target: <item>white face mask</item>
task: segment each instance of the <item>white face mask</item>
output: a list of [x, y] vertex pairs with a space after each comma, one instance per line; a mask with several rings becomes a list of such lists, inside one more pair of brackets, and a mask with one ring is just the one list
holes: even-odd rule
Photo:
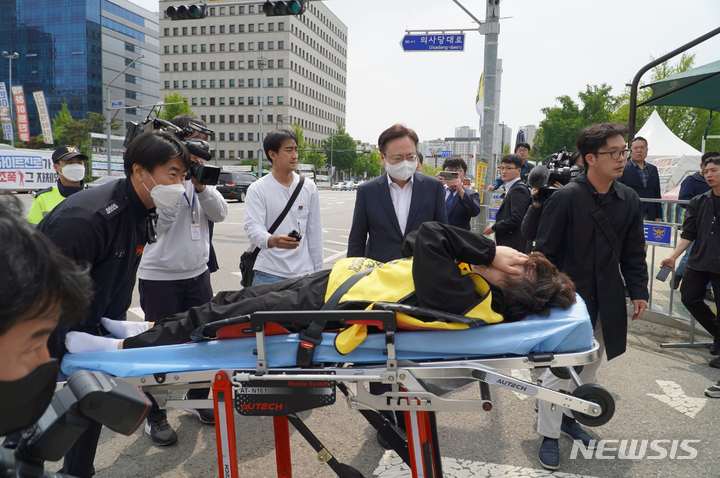
[[67, 164], [61, 168], [61, 173], [64, 177], [70, 181], [77, 182], [82, 181], [85, 176], [85, 166], [82, 164]]
[[[175, 209], [177, 206], [180, 199], [185, 192], [185, 187], [181, 183], [169, 185], [163, 185], [157, 184], [152, 176], [150, 176], [155, 185], [149, 192], [154, 204], [157, 209]], [[147, 191], [147, 186], [144, 185]]]
[[397, 164], [391, 164], [386, 161], [385, 164], [385, 168], [390, 177], [397, 180], [402, 181], [408, 181], [415, 172], [417, 168], [417, 160], [413, 161], [406, 161], [404, 160]]

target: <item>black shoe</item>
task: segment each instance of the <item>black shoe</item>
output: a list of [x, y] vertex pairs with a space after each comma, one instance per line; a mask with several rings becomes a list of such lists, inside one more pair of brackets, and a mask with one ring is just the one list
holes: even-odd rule
[[215, 425], [215, 418], [213, 409], [199, 409], [195, 410], [186, 410], [197, 417], [202, 424], [207, 425]]
[[153, 443], [158, 446], [167, 446], [174, 445], [177, 441], [177, 435], [176, 433], [169, 424], [165, 418], [155, 421], [146, 420], [144, 431], [150, 438]]
[[574, 440], [580, 441], [588, 449], [595, 449], [595, 441], [593, 437], [585, 431], [579, 423], [573, 418], [568, 417], [567, 415], [563, 415], [561, 427], [561, 432]]
[[380, 432], [377, 432], [376, 435], [377, 442], [383, 449], [387, 450], [391, 450], [392, 446], [388, 443]]
[[543, 440], [539, 449], [538, 456], [540, 462], [543, 468], [550, 470], [558, 470], [560, 463], [559, 440], [543, 437]]

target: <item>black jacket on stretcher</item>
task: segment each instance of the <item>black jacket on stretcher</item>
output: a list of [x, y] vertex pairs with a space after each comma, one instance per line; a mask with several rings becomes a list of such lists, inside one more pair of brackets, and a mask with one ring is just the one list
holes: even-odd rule
[[[467, 264], [489, 265], [496, 255], [494, 242], [466, 230], [435, 222], [427, 222], [405, 239], [403, 251], [408, 258], [382, 263], [364, 258], [349, 258], [338, 261], [332, 269], [277, 283], [218, 293], [210, 303], [164, 319], [147, 332], [124, 340], [124, 348], [131, 348], [175, 344], [189, 342], [191, 331], [210, 322], [265, 311], [320, 310], [333, 292], [353, 274], [368, 268], [373, 270], [358, 281], [341, 297], [337, 309], [346, 310], [365, 309], [376, 301], [397, 302], [447, 312], [493, 323], [503, 321], [501, 297], [477, 274], [471, 273]], [[400, 328], [467, 328], [467, 324], [435, 323], [431, 326], [406, 316], [399, 324]], [[300, 329], [308, 324], [295, 324]]]

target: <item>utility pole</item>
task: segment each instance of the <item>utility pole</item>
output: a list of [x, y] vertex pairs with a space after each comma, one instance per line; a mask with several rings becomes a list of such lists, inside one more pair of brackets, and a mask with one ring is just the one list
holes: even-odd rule
[[112, 173], [111, 168], [111, 157], [112, 147], [111, 143], [112, 111], [112, 107], [110, 89], [115, 81], [132, 67], [136, 62], [144, 57], [144, 55], [140, 55], [133, 60], [120, 72], [110, 81], [106, 85], [107, 107], [106, 105], [107, 113], [107, 123], [106, 127], [107, 143], [107, 175], [110, 177]]
[[[497, 102], [496, 93], [497, 71], [497, 60], [499, 29], [499, 8], [500, 0], [486, 0], [486, 16], [484, 26], [486, 26], [484, 52], [484, 76], [483, 119], [480, 140], [480, 159], [485, 160], [488, 165], [485, 184], [491, 184], [495, 178], [496, 164], [496, 159], [493, 154], [494, 132], [497, 119]], [[484, 203], [489, 206], [491, 199], [491, 194], [485, 194]]]
[[263, 114], [263, 104], [264, 102], [263, 89], [265, 58], [261, 55], [258, 60], [258, 67], [260, 70], [260, 85], [258, 85], [260, 91], [259, 102], [259, 135], [258, 140], [260, 148], [259, 147], [258, 162], [258, 178], [262, 177], [262, 160], [264, 152], [263, 139], [263, 123], [264, 119]]
[[330, 137], [331, 141], [330, 156], [330, 186], [332, 189], [334, 173], [333, 164], [333, 160], [334, 132]]
[[2, 51], [2, 56], [8, 60], [9, 64], [9, 92], [10, 94], [8, 103], [9, 105], [10, 119], [13, 126], [13, 133], [11, 137], [11, 146], [15, 147], [15, 141], [14, 141], [16, 126], [13, 121], [13, 103], [14, 99], [12, 95], [12, 61], [18, 59], [20, 55], [18, 52], [14, 52], [10, 53], [6, 51]]

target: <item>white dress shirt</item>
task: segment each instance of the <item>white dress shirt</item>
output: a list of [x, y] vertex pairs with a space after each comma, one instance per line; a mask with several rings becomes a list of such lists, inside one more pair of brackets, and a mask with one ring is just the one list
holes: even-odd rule
[[412, 196], [413, 183], [414, 179], [414, 174], [410, 179], [403, 187], [401, 187], [391, 179], [389, 175], [387, 175], [388, 182], [391, 198], [401, 232], [404, 236], [407, 223]]
[[506, 193], [507, 193], [512, 186], [517, 182], [521, 180], [521, 177], [518, 177], [510, 181], [504, 183], [503, 186]]
[[299, 247], [294, 249], [268, 248], [267, 242], [271, 235], [268, 230], [283, 210], [299, 181], [299, 175], [293, 172], [293, 180], [290, 186], [286, 186], [277, 181], [271, 173], [252, 183], [247, 190], [244, 228], [252, 245], [260, 247], [261, 251], [256, 260], [254, 269], [273, 275], [289, 278], [300, 276], [320, 270], [323, 264], [322, 251], [322, 230], [320, 218], [319, 197], [317, 188], [313, 181], [306, 177], [301, 191], [283, 221], [273, 234], [278, 235], [287, 235], [293, 230], [297, 230], [302, 236]]

